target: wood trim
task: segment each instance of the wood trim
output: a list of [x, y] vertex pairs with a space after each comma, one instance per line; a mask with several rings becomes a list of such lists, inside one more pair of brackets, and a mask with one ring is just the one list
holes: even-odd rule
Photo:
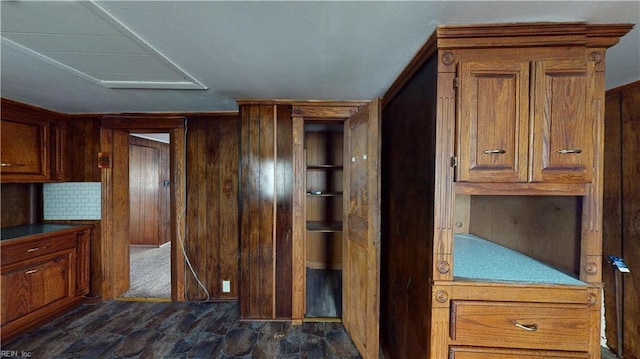
[[566, 196], [582, 196], [587, 194], [588, 190], [588, 184], [558, 184], [530, 183], [485, 183], [455, 182], [455, 194], [471, 195], [475, 194], [484, 195], [537, 195], [541, 196], [545, 195]]
[[[174, 238], [182, 238], [181, 246], [186, 239], [186, 226], [185, 222], [186, 210], [186, 147], [185, 130], [182, 126], [181, 128], [175, 128], [170, 131], [170, 170], [171, 180], [174, 185], [171, 188], [171, 193], [172, 203], [170, 207], [171, 215], [171, 232]], [[171, 252], [171, 267], [172, 272], [171, 279], [171, 297], [172, 301], [185, 301], [185, 258], [182, 250], [176, 245], [172, 245]]]
[[145, 117], [213, 117], [217, 118], [224, 117], [238, 117], [238, 111], [213, 111], [211, 112], [166, 112], [144, 113], [79, 113], [65, 114], [65, 117], [69, 119], [101, 119], [105, 117], [134, 117], [136, 118]]
[[293, 212], [292, 255], [292, 324], [301, 325], [304, 317], [306, 300], [305, 293], [305, 255], [306, 251], [305, 246], [306, 224], [305, 187], [305, 181], [306, 177], [305, 172], [304, 137], [304, 118], [297, 116], [293, 116], [293, 123]]
[[108, 129], [134, 130], [137, 132], [141, 132], [147, 130], [155, 131], [168, 130], [180, 127], [184, 127], [184, 122], [186, 118], [182, 116], [115, 116], [109, 115], [101, 118], [101, 128]]
[[358, 112], [358, 107], [354, 107], [350, 106], [347, 107], [343, 106], [308, 106], [294, 105], [292, 109], [293, 116], [298, 116], [306, 118], [334, 118], [338, 121], [344, 121], [344, 118], [347, 118]]
[[619, 93], [638, 87], [640, 87], [640, 80], [636, 81], [628, 84], [617, 87], [606, 91], [606, 96]]
[[60, 120], [64, 119], [66, 116], [65, 114], [53, 111], [43, 108], [28, 104], [23, 103], [5, 98], [1, 98], [0, 100], [3, 116], [4, 118], [5, 111], [10, 112], [14, 112], [21, 116], [28, 112], [28, 117], [33, 117], [37, 118], [44, 117], [51, 119]]
[[408, 81], [412, 79], [415, 74], [430, 57], [437, 51], [436, 43], [437, 37], [435, 32], [424, 44], [413, 57], [401, 73], [387, 91], [383, 95], [381, 103], [383, 110], [389, 102], [403, 89]]
[[286, 99], [237, 99], [236, 103], [241, 106], [244, 105], [279, 105], [302, 106], [327, 107], [359, 107], [368, 103], [369, 101], [362, 100], [340, 101], [311, 100], [303, 100], [305, 101]]

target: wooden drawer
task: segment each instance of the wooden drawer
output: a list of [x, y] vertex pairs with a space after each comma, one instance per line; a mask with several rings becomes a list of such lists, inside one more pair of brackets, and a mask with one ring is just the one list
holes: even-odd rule
[[451, 347], [449, 358], [452, 359], [535, 359], [539, 358], [550, 359], [567, 359], [571, 358], [588, 359], [589, 357], [588, 353], [580, 352], [542, 351], [544, 350], [518, 350], [494, 348], [460, 347]]
[[532, 349], [561, 350], [583, 352], [588, 352], [590, 331], [589, 322], [589, 312], [586, 306], [566, 304], [500, 302], [472, 301], [452, 301], [451, 324], [451, 330], [450, 334], [454, 344], [483, 347], [494, 347]]
[[21, 261], [26, 259], [51, 253], [65, 249], [76, 247], [77, 237], [77, 233], [75, 232], [50, 237], [9, 244], [9, 243], [2, 245], [2, 253], [1, 255], [3, 268], [7, 265]]

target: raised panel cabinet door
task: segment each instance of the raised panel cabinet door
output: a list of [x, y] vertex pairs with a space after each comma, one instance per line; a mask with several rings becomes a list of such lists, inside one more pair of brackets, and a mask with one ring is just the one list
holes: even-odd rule
[[499, 62], [462, 62], [459, 67], [457, 104], [457, 133], [456, 154], [459, 162], [457, 168], [457, 181], [466, 182], [527, 182], [529, 103], [529, 62], [500, 61]]
[[2, 276], [2, 325], [6, 324], [61, 300], [74, 297], [75, 275], [75, 270], [73, 250], [69, 249], [64, 253], [46, 258], [40, 257], [14, 269], [3, 271]]
[[591, 183], [596, 139], [594, 106], [596, 85], [594, 63], [581, 59], [575, 60], [551, 60], [534, 62], [534, 74], [533, 113], [531, 161], [531, 182], [556, 182]]
[[3, 181], [14, 180], [47, 180], [49, 177], [49, 145], [50, 125], [45, 121], [16, 121], [8, 119], [3, 119], [0, 127], [2, 140], [0, 158], [2, 164], [0, 169]]
[[379, 174], [380, 152], [380, 137], [379, 100], [376, 100], [345, 121], [344, 148], [344, 167], [345, 173], [343, 239], [343, 324], [363, 358], [377, 358], [379, 354], [380, 259], [380, 178]]

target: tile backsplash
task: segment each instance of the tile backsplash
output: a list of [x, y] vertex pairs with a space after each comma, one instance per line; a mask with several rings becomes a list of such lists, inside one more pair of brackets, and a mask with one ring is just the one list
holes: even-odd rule
[[43, 186], [43, 214], [44, 220], [101, 220], [101, 182], [68, 182], [66, 183], [45, 183]]

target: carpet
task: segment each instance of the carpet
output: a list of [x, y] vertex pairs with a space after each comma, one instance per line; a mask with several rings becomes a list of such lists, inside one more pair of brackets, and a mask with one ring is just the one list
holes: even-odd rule
[[138, 246], [130, 246], [130, 289], [122, 295], [122, 297], [149, 298], [170, 298], [171, 294], [171, 275], [170, 260], [171, 244], [162, 247]]

